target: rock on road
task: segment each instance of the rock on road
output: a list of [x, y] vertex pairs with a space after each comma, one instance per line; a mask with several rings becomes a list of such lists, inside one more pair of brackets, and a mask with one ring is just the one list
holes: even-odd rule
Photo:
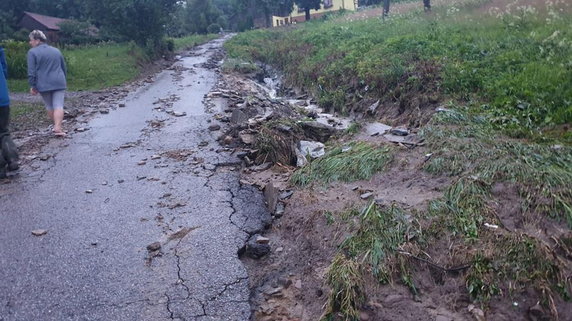
[[[236, 253], [250, 236], [262, 228], [269, 218], [259, 191], [252, 187], [240, 185], [237, 171], [230, 165], [239, 163], [229, 152], [220, 151], [213, 132], [208, 130], [212, 115], [205, 111], [203, 99], [217, 81], [217, 74], [206, 62], [221, 47], [224, 40], [219, 39], [199, 47], [176, 63], [175, 67], [157, 74], [154, 81], [129, 94], [123, 102], [126, 106], [91, 120], [87, 131], [74, 134], [71, 139], [51, 141], [41, 152], [52, 156], [35, 159], [7, 184], [0, 185], [0, 320], [242, 320], [250, 319], [248, 276]], [[170, 102], [171, 114], [159, 108], [163, 102]], [[31, 234], [43, 229], [45, 234]]]

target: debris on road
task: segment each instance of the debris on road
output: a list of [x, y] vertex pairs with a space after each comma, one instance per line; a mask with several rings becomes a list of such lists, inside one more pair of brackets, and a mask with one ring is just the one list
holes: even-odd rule
[[35, 230], [31, 231], [32, 235], [37, 236], [42, 236], [48, 233], [48, 231], [44, 229], [37, 229]]
[[148, 245], [147, 246], [147, 250], [151, 252], [160, 250], [162, 246], [160, 242], [155, 242]]

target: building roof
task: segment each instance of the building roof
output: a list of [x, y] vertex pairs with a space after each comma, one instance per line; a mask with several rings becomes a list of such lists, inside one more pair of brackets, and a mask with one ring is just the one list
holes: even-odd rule
[[39, 23], [43, 25], [48, 29], [53, 30], [60, 30], [60, 28], [58, 24], [69, 20], [55, 17], [47, 16], [29, 12], [24, 12], [25, 15], [27, 15], [38, 22]]

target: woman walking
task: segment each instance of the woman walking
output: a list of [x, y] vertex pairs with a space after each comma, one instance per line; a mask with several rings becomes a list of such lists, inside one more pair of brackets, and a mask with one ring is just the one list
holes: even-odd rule
[[28, 68], [28, 80], [31, 88], [29, 92], [33, 95], [40, 93], [44, 101], [46, 110], [48, 115], [54, 124], [53, 131], [55, 135], [62, 136], [66, 135], [62, 128], [62, 123], [64, 116], [64, 101], [66, 86], [66, 65], [62, 54], [58, 49], [48, 45], [46, 36], [42, 31], [34, 30], [29, 34], [29, 43], [32, 48], [28, 52], [27, 58]]
[[13, 142], [10, 136], [9, 129], [10, 103], [9, 94], [7, 84], [7, 65], [4, 50], [1, 46], [0, 49], [0, 68], [1, 66], [0, 75], [0, 179], [5, 178], [7, 170], [18, 170], [18, 155], [15, 144]]

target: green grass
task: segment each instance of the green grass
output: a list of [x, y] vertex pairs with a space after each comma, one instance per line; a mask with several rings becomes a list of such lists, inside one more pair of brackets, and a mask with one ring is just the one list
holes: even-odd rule
[[554, 15], [515, 13], [497, 17], [436, 9], [430, 17], [413, 13], [391, 19], [382, 24], [378, 19], [348, 22], [339, 20], [310, 23], [291, 29], [250, 32], [238, 35], [226, 44], [230, 57], [253, 61], [257, 60], [275, 65], [284, 71], [289, 83], [306, 89], [319, 99], [321, 104], [341, 112], [347, 112], [361, 101], [355, 97], [368, 97], [388, 102], [404, 100], [407, 92], [428, 93], [435, 90], [464, 104], [481, 108], [494, 115], [490, 120], [518, 137], [572, 121], [572, 82], [570, 75], [572, 64], [572, 21], [570, 13], [551, 10]]
[[219, 36], [215, 34], [210, 34], [206, 35], [194, 35], [178, 38], [171, 38], [174, 42], [175, 47], [175, 51], [187, 50], [193, 47], [207, 42], [214, 39], [218, 38]]
[[383, 170], [393, 159], [390, 147], [383, 147], [375, 146], [365, 143], [353, 143], [349, 145], [337, 147], [330, 151], [324, 156], [313, 161], [296, 172], [291, 179], [294, 184], [301, 186], [306, 186], [316, 181], [320, 181], [327, 184], [336, 181], [345, 181], [345, 182], [368, 179], [376, 173]]
[[[98, 90], [123, 84], [136, 78], [140, 73], [143, 67], [150, 62], [144, 50], [132, 43], [115, 44], [109, 43], [60, 49], [65, 58], [68, 70], [67, 80], [68, 84], [68, 90], [72, 91], [89, 90]], [[11, 92], [27, 92], [29, 88], [25, 75], [25, 51], [17, 43], [9, 43], [13, 47], [19, 50], [18, 56], [8, 57], [18, 71], [16, 79], [11, 78], [7, 81]], [[218, 35], [198, 35], [181, 38], [174, 38], [175, 50], [184, 50], [216, 38]]]
[[[65, 58], [68, 71], [67, 80], [68, 86], [68, 90], [74, 91], [85, 90], [97, 90], [108, 87], [120, 85], [135, 78], [140, 72], [140, 68], [148, 61], [145, 55], [141, 49], [132, 44], [101, 44], [61, 50]], [[26, 92], [30, 89], [26, 79], [15, 79], [11, 78], [7, 80], [11, 92]]]
[[331, 290], [322, 320], [331, 320], [334, 314], [339, 313], [342, 315], [342, 320], [359, 320], [359, 314], [360, 308], [365, 299], [363, 290], [364, 286], [359, 264], [354, 260], [346, 258], [343, 254], [338, 254], [333, 260], [326, 275], [326, 283], [330, 286]]
[[371, 202], [360, 214], [360, 223], [358, 231], [352, 236], [347, 239], [341, 244], [340, 248], [347, 252], [351, 257], [359, 259], [363, 262], [368, 262], [371, 268], [373, 274], [381, 283], [389, 283], [392, 281], [393, 273], [396, 268], [395, 264], [397, 261], [395, 258], [396, 252], [401, 245], [407, 241], [416, 237], [420, 237], [421, 231], [413, 220], [412, 216], [396, 206], [385, 208], [376, 205], [375, 202]]
[[75, 91], [82, 90], [96, 90], [108, 87], [119, 85], [133, 79], [139, 74], [141, 66], [148, 61], [142, 50], [133, 45], [125, 44], [108, 44], [110, 45], [92, 46], [80, 49], [64, 50], [62, 52], [65, 57], [68, 68], [68, 84], [69, 90]]

